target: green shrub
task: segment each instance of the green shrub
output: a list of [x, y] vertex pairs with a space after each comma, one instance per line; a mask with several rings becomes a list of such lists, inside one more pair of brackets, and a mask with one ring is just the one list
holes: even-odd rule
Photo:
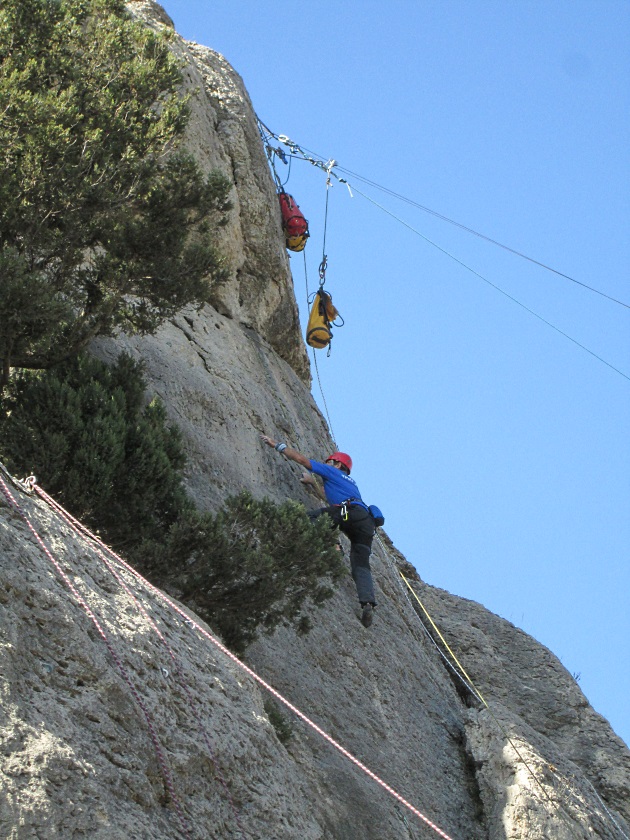
[[123, 354], [111, 368], [91, 356], [83, 355], [48, 372], [21, 372], [11, 381], [0, 404], [0, 456], [11, 471], [18, 475], [36, 474], [39, 484], [88, 526], [99, 530], [104, 539], [117, 549], [132, 552], [143, 540], [165, 533], [192, 504], [186, 496], [181, 477], [184, 457], [179, 430], [167, 424], [164, 406], [157, 399], [145, 404], [145, 385], [140, 364]]
[[269, 720], [273, 727], [280, 742], [285, 746], [289, 742], [293, 735], [293, 728], [275, 701], [267, 697], [264, 701], [264, 708]]
[[167, 425], [164, 407], [157, 399], [147, 404], [141, 366], [123, 353], [111, 367], [85, 354], [52, 370], [38, 373], [22, 371], [11, 381], [0, 401], [0, 458], [18, 477], [35, 473], [39, 484], [157, 585], [170, 590], [208, 622], [234, 651], [242, 652], [261, 628], [270, 631], [282, 623], [290, 623], [301, 633], [310, 630], [310, 618], [302, 612], [306, 601], [318, 606], [333, 594], [333, 585], [346, 573], [326, 516], [311, 523], [302, 505], [289, 501], [279, 506], [268, 499], [254, 500], [248, 492], [229, 498], [217, 515], [198, 512], [184, 490], [181, 473], [185, 460], [178, 428]]
[[301, 613], [306, 601], [319, 606], [334, 593], [333, 586], [346, 572], [336, 545], [336, 539], [325, 516], [311, 523], [302, 504], [291, 501], [278, 505], [267, 499], [255, 500], [247, 491], [227, 500], [223, 509], [216, 515], [190, 512], [173, 526], [164, 545], [154, 546], [145, 555], [143, 564], [151, 578], [180, 598], [222, 635], [227, 645], [240, 653], [256, 637], [259, 626], [270, 632], [281, 623], [291, 623], [302, 633], [310, 628], [309, 618]]
[[180, 63], [168, 47], [172, 36], [166, 28], [159, 32], [133, 18], [122, 0], [2, 0], [0, 7], [0, 193], [0, 385], [8, 383], [12, 368], [46, 369], [84, 349], [94, 337], [116, 330], [150, 332], [187, 303], [203, 305], [214, 285], [227, 279], [228, 269], [215, 247], [216, 229], [226, 220], [231, 182], [216, 171], [207, 177], [181, 145], [189, 115], [188, 98], [182, 95]]

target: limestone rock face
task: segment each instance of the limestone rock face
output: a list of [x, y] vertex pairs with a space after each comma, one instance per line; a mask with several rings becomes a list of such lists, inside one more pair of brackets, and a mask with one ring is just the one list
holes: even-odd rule
[[[206, 625], [81, 535], [39, 498], [22, 490], [0, 473], [0, 645], [2, 649], [0, 740], [0, 837], [13, 839], [53, 837], [136, 838], [290, 838], [360, 840], [423, 838], [440, 835], [285, 705], [225, 651]], [[384, 535], [374, 552], [379, 604], [373, 627], [367, 632], [358, 621], [351, 579], [342, 585], [305, 638], [286, 628], [258, 641], [248, 650], [247, 662], [261, 678], [447, 835], [462, 840], [622, 838], [628, 834], [630, 753], [604, 720], [591, 709], [573, 680], [552, 654], [516, 628], [474, 604], [422, 584]], [[458, 659], [489, 705], [478, 703], [449, 669], [401, 586], [400, 568], [445, 636], [457, 640]]]
[[[278, 201], [257, 126], [255, 114], [241, 78], [221, 55], [206, 47], [174, 37], [172, 51], [185, 62], [183, 95], [188, 95], [191, 115], [185, 142], [186, 149], [194, 155], [203, 172], [219, 170], [235, 184], [230, 197], [234, 207], [227, 226], [218, 233], [218, 243], [230, 270], [230, 281], [216, 289], [212, 302], [215, 309], [226, 317], [253, 329], [269, 342], [279, 356], [287, 361], [305, 382], [311, 381], [305, 346], [300, 337], [298, 315], [289, 263], [281, 231], [281, 220]], [[161, 7], [149, 0], [133, 0], [127, 4], [131, 12], [154, 28], [173, 27], [172, 21]]]
[[316, 817], [309, 811], [310, 797], [298, 793], [309, 781], [295, 772], [295, 764], [274, 733], [255, 682], [211, 644], [200, 644], [205, 637], [189, 622], [125, 569], [81, 539], [42, 502], [10, 489], [28, 522], [41, 534], [51, 555], [47, 556], [21, 516], [0, 492], [0, 644], [2, 651], [0, 738], [0, 837], [10, 839], [91, 837], [106, 840], [153, 840], [160, 838], [294, 837], [317, 838], [322, 836]]
[[[349, 575], [325, 607], [313, 611], [314, 630], [302, 637], [285, 627], [248, 648], [245, 669], [225, 652], [207, 626], [83, 538], [27, 488], [17, 487], [0, 471], [0, 695], [0, 838], [93, 838], [97, 840], [253, 838], [268, 840], [418, 840], [445, 835], [456, 840], [619, 840], [630, 837], [630, 751], [588, 703], [576, 683], [553, 654], [517, 628], [476, 604], [424, 584], [383, 533], [375, 544], [373, 564], [378, 604], [372, 628], [360, 625], [354, 585]], [[216, 509], [227, 496], [244, 489], [276, 499], [303, 498], [298, 469], [259, 442], [264, 430], [315, 456], [324, 456], [331, 445], [328, 429], [311, 396], [307, 355], [301, 337], [273, 185], [257, 134], [254, 115], [240, 79], [220, 55], [174, 36], [173, 48], [187, 59], [186, 83], [195, 101], [187, 143], [205, 168], [220, 167], [234, 181], [234, 209], [224, 242], [234, 269], [230, 281], [202, 311], [183, 311], [152, 337], [99, 341], [92, 350], [110, 360], [123, 349], [144, 361], [151, 394], [158, 394], [183, 432], [188, 455], [187, 488], [201, 508]], [[148, 0], [129, 4], [150, 26], [172, 26], [164, 11]], [[360, 763], [361, 767], [259, 682], [261, 678]], [[464, 676], [458, 676], [427, 612], [457, 657]], [[402, 581], [402, 570], [422, 605]]]

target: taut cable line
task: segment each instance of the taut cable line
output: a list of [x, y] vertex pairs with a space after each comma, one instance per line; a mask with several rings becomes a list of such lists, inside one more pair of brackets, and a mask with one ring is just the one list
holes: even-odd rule
[[331, 163], [339, 170], [351, 174], [362, 182], [381, 190], [444, 221], [456, 226], [514, 254], [579, 285], [625, 308], [630, 309], [630, 305], [522, 253], [466, 226], [446, 217], [371, 180], [343, 168], [335, 161], [326, 161], [313, 152], [299, 145], [284, 135], [276, 135], [265, 128], [269, 136], [288, 147], [290, 153], [284, 157], [303, 160], [326, 172], [328, 181], [333, 177], [348, 187], [351, 195], [356, 192], [371, 203], [473, 274], [524, 310], [625, 379], [630, 381], [630, 376], [612, 364], [513, 296], [422, 233], [403, 219], [363, 192], [333, 171]]
[[[576, 284], [620, 306], [630, 309], [630, 304], [620, 300], [555, 268], [470, 227], [432, 209], [377, 182], [341, 166], [336, 161], [336, 168], [340, 171], [363, 183], [381, 191], [440, 220], [456, 227], [527, 261]], [[305, 147], [301, 147], [281, 135], [278, 137], [272, 134], [272, 136], [299, 153], [287, 156], [304, 159], [313, 164], [317, 165], [321, 168], [326, 168], [321, 155]], [[348, 181], [335, 175], [340, 182], [348, 184]]]
[[450, 258], [484, 282], [543, 323], [630, 382], [629, 376], [565, 332], [487, 278], [429, 238], [404, 220], [364, 193], [353, 186], [354, 191], [383, 211], [434, 247]]
[[437, 218], [494, 245], [527, 261], [576, 284], [623, 307], [630, 309], [630, 305], [604, 292], [519, 251], [446, 216], [386, 187], [342, 167], [338, 166], [337, 168], [364, 183]]

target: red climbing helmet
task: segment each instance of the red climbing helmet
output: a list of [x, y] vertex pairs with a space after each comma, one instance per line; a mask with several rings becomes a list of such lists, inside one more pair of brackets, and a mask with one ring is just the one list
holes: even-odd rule
[[352, 468], [352, 461], [351, 457], [347, 454], [342, 452], [333, 452], [326, 460], [326, 462], [333, 460], [338, 461], [344, 465], [350, 474]]

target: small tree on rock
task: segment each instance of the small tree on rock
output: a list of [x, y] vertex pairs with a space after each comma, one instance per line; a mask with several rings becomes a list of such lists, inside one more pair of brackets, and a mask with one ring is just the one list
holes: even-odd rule
[[21, 371], [13, 377], [0, 401], [0, 458], [14, 474], [23, 475], [35, 472], [40, 484], [75, 516], [100, 533], [107, 542], [133, 559], [133, 553], [144, 540], [162, 541], [175, 521], [194, 506], [184, 490], [182, 475], [185, 458], [179, 429], [167, 421], [165, 408], [158, 399], [147, 400], [141, 365], [123, 353], [111, 367], [87, 354], [80, 355], [45, 372]]
[[271, 631], [280, 624], [289, 624], [306, 633], [311, 627], [310, 619], [301, 612], [306, 604], [319, 606], [334, 594], [335, 587], [347, 573], [340, 554], [336, 549], [336, 537], [326, 516], [311, 523], [302, 504], [291, 501], [278, 505], [268, 499], [255, 500], [247, 491], [227, 499], [223, 507], [216, 515], [194, 511], [185, 514], [171, 529], [165, 541], [159, 545], [145, 545], [137, 561], [152, 580], [178, 597], [217, 630], [232, 649], [240, 653], [256, 638], [259, 629]]
[[176, 149], [188, 117], [177, 61], [168, 47], [168, 34], [157, 34], [131, 18], [122, 0], [2, 0], [0, 16], [0, 384], [6, 384], [11, 367], [45, 369], [76, 353], [95, 336], [119, 328], [126, 331], [152, 332], [161, 321], [188, 303], [204, 303], [210, 285], [225, 278], [226, 271], [210, 239], [210, 225], [221, 223], [228, 208], [229, 181], [215, 172], [205, 179], [192, 158]]

